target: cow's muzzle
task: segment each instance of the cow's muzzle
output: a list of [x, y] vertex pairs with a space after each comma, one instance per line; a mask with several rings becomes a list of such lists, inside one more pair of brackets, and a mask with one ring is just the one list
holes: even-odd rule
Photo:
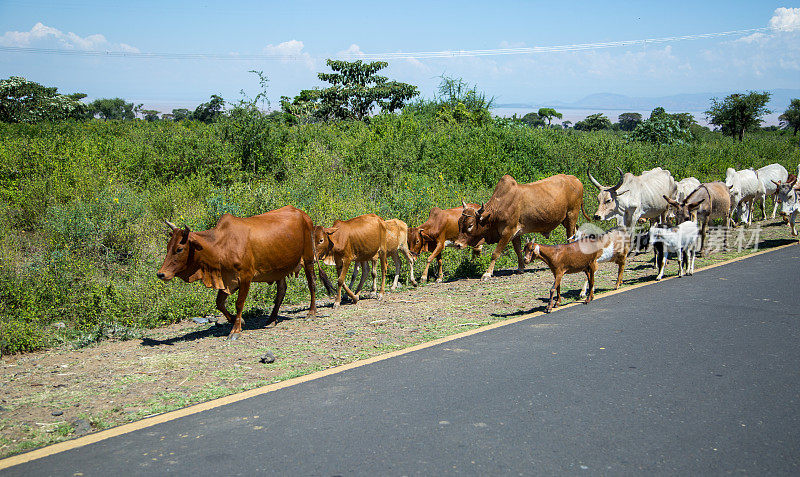
[[169, 281], [172, 277], [173, 276], [168, 276], [163, 272], [159, 271], [158, 273], [157, 271], [157, 277], [162, 280], [165, 281]]

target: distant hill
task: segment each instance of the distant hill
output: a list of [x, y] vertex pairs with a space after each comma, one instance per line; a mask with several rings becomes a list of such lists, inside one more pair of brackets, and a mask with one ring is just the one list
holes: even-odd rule
[[[656, 107], [660, 106], [670, 111], [705, 111], [710, 105], [710, 99], [714, 97], [722, 99], [733, 92], [704, 93], [682, 94], [658, 97], [632, 97], [620, 94], [604, 93], [593, 94], [575, 102], [552, 101], [547, 103], [520, 103], [498, 104], [494, 106], [504, 108], [528, 108], [549, 107], [569, 109], [620, 110], [651, 110]], [[776, 89], [771, 91], [772, 95], [768, 107], [778, 114], [782, 113], [789, 104], [792, 98], [800, 98], [800, 89]]]

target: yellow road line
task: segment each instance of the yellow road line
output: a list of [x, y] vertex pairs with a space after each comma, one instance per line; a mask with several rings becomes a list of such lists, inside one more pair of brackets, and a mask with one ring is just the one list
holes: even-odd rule
[[[71, 440], [65, 441], [0, 460], [0, 470], [62, 452], [84, 446], [114, 437], [191, 415], [306, 382], [314, 380], [437, 345], [487, 331], [506, 326], [543, 315], [542, 310], [525, 315], [501, 321], [463, 332], [366, 359], [361, 360], [235, 394], [118, 426]], [[696, 269], [699, 272], [795, 245], [795, 242], [746, 255]], [[673, 275], [659, 281], [645, 282], [596, 295], [596, 300], [645, 286], [657, 284], [678, 277]], [[583, 303], [576, 301], [559, 307], [555, 311], [565, 309]]]

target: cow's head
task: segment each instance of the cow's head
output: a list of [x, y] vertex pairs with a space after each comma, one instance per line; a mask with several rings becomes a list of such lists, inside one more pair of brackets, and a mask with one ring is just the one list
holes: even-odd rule
[[736, 170], [732, 168], [727, 168], [726, 172], [726, 176], [725, 183], [729, 190], [730, 195], [731, 199], [731, 207], [737, 207], [743, 196], [741, 186], [741, 180]]
[[170, 238], [167, 248], [167, 252], [163, 263], [156, 276], [164, 281], [168, 281], [177, 276], [181, 278], [186, 279], [196, 271], [198, 266], [194, 256], [196, 252], [203, 249], [201, 242], [190, 230], [188, 226], [183, 229], [178, 228], [172, 223], [165, 221], [170, 228]]
[[469, 246], [474, 248], [480, 246], [484, 240], [483, 233], [491, 213], [486, 213], [483, 203], [478, 210], [462, 201], [462, 214], [458, 220], [458, 226], [459, 234], [454, 244], [459, 249]]
[[623, 215], [619, 210], [617, 199], [619, 196], [628, 192], [628, 190], [619, 191], [618, 190], [623, 183], [624, 175], [621, 169], [617, 167], [620, 176], [618, 181], [614, 186], [606, 187], [599, 183], [591, 174], [589, 168], [587, 168], [587, 174], [592, 184], [596, 186], [601, 191], [598, 195], [598, 209], [594, 216], [595, 220], [607, 220], [616, 215]]
[[694, 201], [690, 202], [691, 195], [687, 198], [679, 202], [672, 199], [664, 195], [664, 199], [669, 203], [670, 207], [674, 209], [676, 220], [676, 224], [694, 220], [695, 211], [705, 202], [705, 198], [703, 198], [698, 201]]
[[331, 236], [338, 230], [338, 227], [323, 228], [322, 226], [314, 226], [314, 242], [316, 255], [316, 259], [326, 264], [331, 264], [333, 253], [334, 243]]
[[776, 194], [776, 199], [781, 203], [781, 212], [786, 215], [789, 215], [800, 206], [800, 199], [798, 196], [800, 192], [796, 186], [797, 184], [797, 176], [794, 180], [789, 182], [773, 181], [777, 185]]

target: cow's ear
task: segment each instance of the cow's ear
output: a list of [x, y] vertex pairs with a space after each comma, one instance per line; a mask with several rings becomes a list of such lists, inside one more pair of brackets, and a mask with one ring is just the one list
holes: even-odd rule
[[188, 241], [195, 250], [203, 250], [204, 246], [201, 239], [199, 239], [196, 235], [194, 236], [190, 236]]
[[689, 205], [689, 209], [695, 209], [699, 207], [705, 200], [705, 198], [702, 198], [701, 200], [695, 203]]
[[430, 241], [435, 241], [434, 239], [423, 230], [421, 229], [419, 232], [420, 236], [424, 239]]
[[336, 232], [339, 228], [340, 227], [331, 227], [323, 229], [324, 231], [327, 235], [331, 235]]
[[624, 194], [630, 191], [629, 190], [628, 188], [627, 190], [619, 191], [616, 192], [616, 195], [619, 196]]
[[491, 213], [490, 213], [483, 215], [485, 214], [480, 215], [478, 219], [478, 223], [482, 225], [485, 224], [488, 219], [491, 215]]

